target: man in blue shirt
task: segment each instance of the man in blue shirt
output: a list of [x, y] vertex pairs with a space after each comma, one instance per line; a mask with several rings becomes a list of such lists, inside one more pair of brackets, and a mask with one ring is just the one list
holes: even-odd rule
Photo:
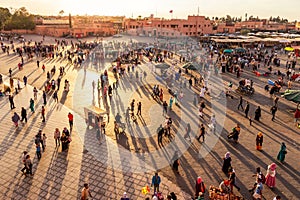
[[263, 187], [262, 180], [260, 179], [258, 179], [258, 183], [257, 183], [255, 191], [253, 195], [253, 198], [256, 200], [261, 200], [262, 198], [262, 193]]
[[159, 192], [159, 185], [161, 182], [161, 180], [160, 175], [159, 177], [157, 171], [154, 176], [152, 178], [152, 182], [151, 186], [154, 186], [154, 193], [157, 192]]

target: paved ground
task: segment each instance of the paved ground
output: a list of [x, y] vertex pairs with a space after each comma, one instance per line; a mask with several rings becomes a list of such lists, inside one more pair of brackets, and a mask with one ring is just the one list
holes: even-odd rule
[[[251, 104], [250, 113], [252, 117], [257, 105], [261, 105], [263, 111], [261, 123], [255, 123], [250, 127], [242, 112], [236, 110], [238, 99], [217, 100], [206, 95], [205, 101], [209, 107], [205, 112], [205, 121], [198, 122], [197, 109], [192, 103], [193, 92], [198, 88], [184, 89], [184, 97], [180, 107], [175, 106], [173, 112], [168, 113], [174, 119], [174, 138], [171, 142], [165, 138], [163, 149], [157, 145], [156, 129], [163, 121], [162, 108], [149, 94], [150, 87], [157, 83], [165, 87], [165, 82], [157, 78], [157, 74], [151, 71], [151, 66], [145, 64], [139, 67], [139, 71], [146, 71], [148, 75], [143, 81], [127, 76], [120, 81], [120, 87], [110, 103], [111, 119], [119, 112], [122, 116], [132, 98], [143, 103], [142, 118], [138, 118], [138, 126], [131, 122], [127, 125], [126, 134], [122, 139], [115, 136], [110, 123], [107, 129], [107, 134], [98, 138], [92, 130], [87, 130], [83, 117], [82, 108], [98, 101], [93, 95], [91, 82], [97, 79], [97, 74], [91, 65], [85, 70], [67, 66], [67, 73], [62, 82], [66, 79], [70, 80], [72, 88], [65, 99], [59, 92], [60, 104], [51, 103], [46, 107], [47, 115], [47, 123], [43, 125], [38, 112], [30, 116], [27, 124], [21, 125], [19, 129], [15, 129], [11, 121], [12, 111], [10, 111], [7, 99], [2, 98], [0, 115], [2, 131], [0, 135], [1, 161], [1, 192], [2, 198], [19, 199], [75, 199], [79, 197], [81, 188], [84, 182], [89, 182], [96, 199], [118, 199], [125, 190], [132, 199], [144, 199], [140, 189], [149, 183], [153, 173], [158, 167], [162, 178], [162, 192], [175, 191], [179, 195], [179, 199], [189, 199], [187, 194], [193, 194], [196, 177], [201, 176], [207, 185], [217, 185], [225, 176], [221, 170], [223, 155], [228, 151], [232, 153], [233, 164], [237, 174], [238, 184], [241, 188], [241, 194], [247, 199], [251, 199], [247, 189], [252, 185], [254, 180], [251, 176], [255, 171], [256, 167], [260, 166], [265, 174], [267, 165], [273, 162], [278, 163], [276, 188], [272, 190], [265, 186], [264, 195], [265, 199], [270, 199], [279, 193], [284, 199], [296, 199], [300, 196], [299, 189], [299, 163], [297, 159], [299, 155], [299, 131], [295, 127], [292, 121], [293, 117], [289, 111], [297, 106], [280, 98], [278, 117], [276, 121], [272, 123], [269, 111], [272, 100], [263, 92], [263, 87], [266, 83], [267, 79], [263, 77], [255, 77], [248, 69], [243, 72], [242, 77], [250, 77], [254, 80], [256, 92], [252, 97], [245, 97]], [[46, 74], [36, 67], [35, 60], [26, 64], [22, 72], [16, 69], [19, 58], [0, 54], [0, 73], [7, 74], [10, 67], [15, 68], [13, 76], [21, 78], [26, 74], [29, 79], [29, 84], [41, 89], [46, 79]], [[21, 176], [20, 170], [22, 166], [20, 161], [22, 150], [28, 150], [32, 156], [35, 152], [34, 136], [40, 128], [48, 135], [47, 148], [41, 160], [34, 159], [34, 174], [33, 178]], [[212, 112], [216, 113], [219, 124], [216, 134], [209, 133], [206, 137], [206, 143], [200, 143], [194, 139], [190, 142], [182, 137], [186, 123], [190, 122], [193, 130], [192, 137], [198, 135], [198, 124], [203, 122], [207, 125], [208, 119]], [[67, 114], [70, 110], [75, 114], [75, 128], [72, 134], [73, 140], [67, 153], [55, 148], [53, 133], [55, 127], [63, 128], [68, 125]], [[31, 86], [27, 86], [15, 98], [18, 113], [22, 105], [28, 108], [32, 92]], [[225, 74], [215, 78], [212, 74], [209, 82], [216, 94], [222, 85], [221, 77], [224, 81], [233, 81], [236, 85], [235, 75]], [[239, 145], [227, 140], [226, 135], [237, 122], [241, 123], [242, 129]], [[285, 164], [280, 164], [275, 160], [282, 141], [286, 143], [288, 152]], [[255, 151], [255, 138], [258, 131], [263, 131], [265, 139], [262, 152]], [[176, 150], [181, 163], [179, 175], [174, 172], [168, 164], [173, 161]], [[65, 65], [65, 62], [45, 60], [46, 67]], [[165, 98], [169, 98], [167, 89], [164, 87]], [[179, 83], [174, 83], [174, 89], [179, 90]], [[221, 128], [224, 117], [224, 129]], [[39, 101], [37, 112], [41, 106]], [[94, 96], [98, 97], [95, 90]]]

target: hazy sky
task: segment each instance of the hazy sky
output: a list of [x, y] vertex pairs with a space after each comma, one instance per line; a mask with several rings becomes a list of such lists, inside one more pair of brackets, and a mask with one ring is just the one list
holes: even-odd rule
[[124, 15], [128, 17], [147, 16], [153, 14], [159, 17], [171, 18], [170, 10], [173, 10], [173, 18], [187, 18], [188, 15], [198, 14], [198, 6], [200, 15], [211, 16], [225, 16], [228, 14], [232, 16], [238, 17], [242, 16], [244, 20], [245, 13], [248, 13], [248, 17], [252, 15], [262, 18], [268, 18], [271, 16], [278, 16], [294, 20], [300, 21], [300, 16], [299, 12], [300, 6], [300, 0], [229, 0], [0, 0], [0, 7], [7, 7], [18, 8], [24, 6], [32, 13], [46, 15], [57, 15], [60, 10], [64, 10], [66, 14], [70, 13], [73, 15], [79, 14], [80, 15]]

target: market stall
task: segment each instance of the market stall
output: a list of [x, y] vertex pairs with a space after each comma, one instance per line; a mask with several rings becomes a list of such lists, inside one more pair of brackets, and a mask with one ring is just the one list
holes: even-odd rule
[[88, 127], [91, 126], [94, 128], [103, 127], [104, 127], [108, 124], [109, 120], [109, 113], [106, 111], [98, 107], [91, 105], [92, 106], [84, 107], [85, 119]]

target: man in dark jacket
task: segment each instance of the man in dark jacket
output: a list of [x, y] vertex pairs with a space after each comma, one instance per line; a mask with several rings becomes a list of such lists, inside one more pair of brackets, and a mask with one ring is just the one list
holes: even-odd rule
[[26, 124], [27, 122], [27, 112], [25, 108], [23, 107], [22, 106], [21, 115], [21, 121], [22, 123], [24, 119]]

